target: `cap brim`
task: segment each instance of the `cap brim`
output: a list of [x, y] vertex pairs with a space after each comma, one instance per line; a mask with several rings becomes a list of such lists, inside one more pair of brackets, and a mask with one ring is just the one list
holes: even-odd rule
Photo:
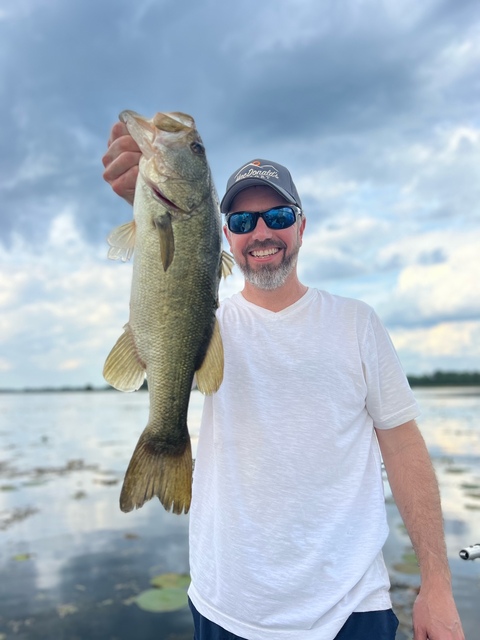
[[245, 178], [234, 184], [227, 190], [220, 204], [220, 209], [222, 213], [228, 213], [233, 200], [239, 192], [249, 187], [256, 186], [263, 186], [268, 187], [275, 191], [285, 199], [289, 203], [299, 206], [293, 197], [284, 189], [266, 180], [258, 178]]

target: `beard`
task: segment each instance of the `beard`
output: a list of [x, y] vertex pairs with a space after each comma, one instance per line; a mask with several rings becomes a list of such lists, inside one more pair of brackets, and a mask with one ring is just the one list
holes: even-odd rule
[[268, 240], [264, 242], [257, 241], [243, 250], [244, 263], [237, 263], [247, 281], [258, 289], [267, 290], [273, 290], [279, 288], [284, 285], [288, 277], [292, 272], [296, 266], [299, 250], [299, 246], [295, 247], [289, 255], [285, 254], [285, 246], [281, 249], [284, 253], [281, 263], [278, 265], [272, 265], [268, 264], [262, 265], [258, 265], [254, 268], [249, 265], [247, 257], [249, 252], [256, 250], [260, 250], [269, 248], [273, 246], [278, 248], [278, 243], [273, 243]]

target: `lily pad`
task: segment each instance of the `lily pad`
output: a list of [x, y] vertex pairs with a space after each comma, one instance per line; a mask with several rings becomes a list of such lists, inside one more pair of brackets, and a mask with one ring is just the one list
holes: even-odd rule
[[412, 564], [406, 563], [397, 563], [393, 565], [393, 568], [397, 571], [404, 574], [409, 574], [413, 575], [421, 573], [420, 572], [420, 570], [418, 566]]
[[26, 481], [22, 483], [22, 486], [27, 487], [35, 487], [47, 484], [48, 481], [45, 479], [32, 479]]
[[472, 492], [467, 492], [465, 495], [470, 498], [475, 499], [480, 499], [480, 491], [470, 491]]
[[420, 571], [415, 553], [413, 552], [405, 552], [402, 557], [402, 561], [393, 565], [393, 568], [397, 571], [404, 574], [410, 574], [412, 575], [421, 573]]
[[467, 470], [466, 468], [462, 467], [450, 466], [445, 469], [445, 472], [451, 474], [462, 474], [466, 472]]
[[167, 588], [157, 589], [156, 588], [146, 590], [138, 595], [135, 600], [136, 604], [143, 610], [151, 612], [166, 612], [178, 610], [188, 605], [187, 593], [185, 589], [177, 588]]
[[16, 486], [7, 484], [8, 485], [1, 485], [0, 487], [0, 491], [5, 491], [3, 492], [12, 491], [18, 490]]
[[57, 612], [60, 618], [63, 618], [69, 615], [71, 615], [77, 612], [78, 611], [78, 607], [72, 603], [69, 603], [65, 604], [61, 604], [57, 606]]
[[150, 580], [151, 585], [160, 588], [187, 588], [190, 583], [190, 576], [187, 574], [166, 573], [156, 576]]
[[480, 484], [474, 483], [463, 483], [459, 486], [461, 486], [461, 488], [468, 490], [475, 490], [480, 489]]

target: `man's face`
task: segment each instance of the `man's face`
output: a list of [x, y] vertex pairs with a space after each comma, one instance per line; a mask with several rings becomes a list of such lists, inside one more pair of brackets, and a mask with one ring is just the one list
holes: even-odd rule
[[[259, 218], [254, 230], [245, 234], [237, 234], [230, 232], [225, 225], [224, 231], [236, 262], [242, 271], [247, 281], [259, 289], [271, 290], [282, 286], [296, 267], [298, 252], [301, 245], [305, 222], [304, 215], [296, 220], [295, 225], [283, 230], [276, 230], [268, 228], [263, 219]], [[239, 193], [234, 199], [229, 212], [248, 211], [264, 211], [274, 207], [288, 203], [275, 191], [269, 187], [258, 186], [247, 188]]]

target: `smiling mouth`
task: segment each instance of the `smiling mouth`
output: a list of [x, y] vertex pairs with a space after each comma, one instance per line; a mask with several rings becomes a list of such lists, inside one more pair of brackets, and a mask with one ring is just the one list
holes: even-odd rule
[[281, 252], [286, 250], [286, 245], [278, 240], [269, 239], [262, 241], [258, 240], [254, 241], [248, 246], [244, 248], [243, 254], [246, 259], [249, 256], [256, 259], [267, 259]]
[[259, 258], [268, 257], [275, 254], [279, 252], [281, 250], [277, 247], [273, 247], [271, 248], [265, 249], [261, 249], [253, 250], [248, 253], [255, 258]]

